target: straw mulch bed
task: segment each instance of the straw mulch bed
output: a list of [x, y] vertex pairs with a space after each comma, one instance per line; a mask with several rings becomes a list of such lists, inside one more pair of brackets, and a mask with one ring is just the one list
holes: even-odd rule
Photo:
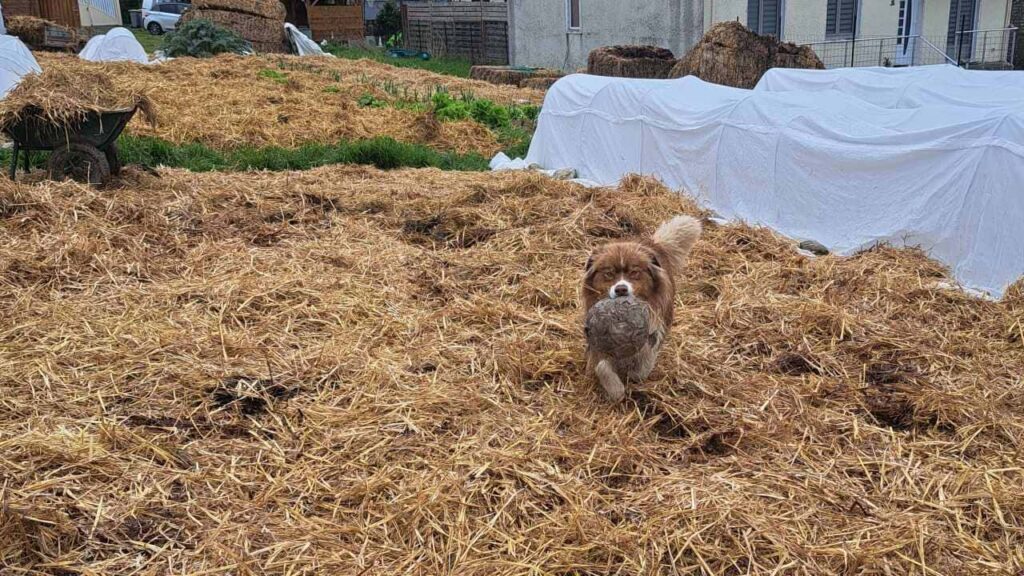
[[157, 574], [1015, 574], [1024, 568], [1024, 477], [1020, 442], [1024, 433], [1024, 293], [991, 303], [935, 287], [945, 271], [918, 253], [881, 248], [847, 258], [806, 259], [770, 232], [741, 225], [708, 228], [679, 287], [677, 321], [653, 377], [620, 406], [607, 405], [584, 378], [577, 287], [588, 249], [611, 238], [648, 233], [663, 219], [694, 206], [654, 184], [632, 178], [619, 190], [591, 191], [531, 174], [462, 174], [335, 167], [300, 173], [200, 174], [163, 170], [158, 177], [129, 171], [122, 189], [93, 190], [70, 183], [0, 184], [0, 553], [0, 563], [18, 573]]
[[621, 45], [601, 47], [593, 50], [589, 53], [588, 60], [587, 73], [593, 75], [634, 78], [657, 79], [667, 78], [676, 62], [674, 55], [670, 50], [654, 46]]
[[40, 49], [44, 48], [46, 39], [45, 33], [47, 28], [54, 28], [68, 35], [70, 39], [69, 48], [73, 49], [81, 43], [77, 30], [63, 26], [51, 21], [37, 17], [17, 15], [4, 19], [7, 34], [18, 38], [31, 48]]
[[[87, 70], [101, 70], [111, 75], [118, 87], [147, 93], [161, 112], [161, 124], [154, 128], [137, 119], [128, 126], [129, 133], [156, 136], [178, 143], [201, 142], [220, 148], [253, 145], [295, 146], [308, 142], [331, 142], [343, 139], [389, 136], [401, 141], [426, 144], [439, 149], [492, 154], [500, 148], [494, 134], [479, 123], [469, 121], [437, 123], [428, 112], [386, 108], [360, 108], [357, 100], [366, 93], [388, 102], [397, 98], [424, 99], [438, 86], [447, 86], [454, 95], [465, 89], [475, 95], [505, 102], [521, 99], [539, 103], [544, 92], [504, 87], [444, 76], [424, 71], [402, 69], [365, 60], [351, 61], [338, 58], [303, 58], [283, 56], [248, 57], [224, 55], [208, 59], [180, 58], [160, 65], [146, 66], [133, 63], [89, 63], [72, 56], [40, 55], [40, 65], [45, 69], [61, 68], [72, 74]], [[260, 75], [268, 71], [285, 76], [283, 83]]]
[[815, 69], [825, 69], [824, 65], [809, 46], [798, 46], [792, 43], [779, 42], [775, 37], [758, 35], [737, 22], [731, 21], [717, 24], [710, 29], [701, 40], [672, 70], [670, 77], [675, 78], [692, 75], [708, 82], [740, 88], [753, 88], [768, 69], [775, 67]]

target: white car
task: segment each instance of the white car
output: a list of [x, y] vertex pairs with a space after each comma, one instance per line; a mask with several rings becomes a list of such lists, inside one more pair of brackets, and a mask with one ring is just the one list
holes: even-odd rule
[[143, 0], [142, 7], [143, 27], [153, 35], [158, 35], [174, 29], [181, 15], [190, 5], [190, 0]]

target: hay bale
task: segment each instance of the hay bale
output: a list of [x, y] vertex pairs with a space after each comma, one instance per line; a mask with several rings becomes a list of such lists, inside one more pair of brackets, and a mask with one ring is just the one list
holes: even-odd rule
[[667, 78], [676, 62], [674, 55], [670, 50], [654, 46], [644, 45], [621, 45], [601, 47], [591, 51], [588, 58], [587, 74], [606, 76], [655, 79]]
[[286, 17], [286, 10], [283, 3], [277, 0], [194, 0], [192, 4], [193, 9], [204, 10], [215, 10], [225, 12], [232, 12], [250, 15], [277, 21], [284, 22]]
[[5, 21], [7, 34], [17, 37], [32, 49], [41, 49], [46, 47], [46, 32], [47, 28], [60, 31], [62, 36], [66, 36], [71, 47], [76, 47], [80, 42], [77, 31], [48, 20], [31, 16], [12, 16]]
[[207, 20], [219, 26], [232, 30], [244, 39], [253, 45], [253, 49], [259, 52], [286, 52], [286, 39], [283, 22], [239, 12], [193, 8], [184, 13], [181, 18], [182, 23], [194, 20]]
[[773, 67], [824, 69], [824, 65], [810, 47], [780, 42], [775, 37], [758, 35], [737, 22], [731, 21], [717, 24], [710, 29], [696, 46], [673, 68], [669, 77], [676, 78], [692, 75], [706, 81], [728, 86], [743, 88], [754, 88], [764, 72]]
[[20, 82], [0, 103], [0, 129], [27, 115], [37, 116], [55, 124], [67, 126], [80, 121], [88, 112], [130, 108], [138, 106], [147, 120], [155, 127], [156, 121], [155, 107], [145, 94], [136, 90], [118, 87], [109, 73], [98, 69], [86, 69], [74, 70], [59, 67], [51, 68], [47, 67], [42, 73], [26, 75]]
[[524, 88], [540, 90], [547, 90], [556, 82], [561, 78], [559, 77], [535, 77], [533, 78], [528, 78], [522, 81], [519, 85], [519, 87]]
[[559, 78], [565, 75], [563, 71], [553, 69], [501, 66], [472, 66], [470, 72], [470, 78], [487, 82], [498, 85], [522, 86], [527, 80], [537, 78]]

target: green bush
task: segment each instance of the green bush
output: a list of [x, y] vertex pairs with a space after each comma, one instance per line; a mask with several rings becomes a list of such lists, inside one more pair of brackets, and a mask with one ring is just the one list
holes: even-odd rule
[[198, 19], [187, 22], [165, 36], [161, 46], [166, 55], [172, 57], [190, 56], [195, 57], [208, 57], [223, 53], [241, 53], [248, 48], [248, 43], [233, 31], [216, 25], [207, 20]]

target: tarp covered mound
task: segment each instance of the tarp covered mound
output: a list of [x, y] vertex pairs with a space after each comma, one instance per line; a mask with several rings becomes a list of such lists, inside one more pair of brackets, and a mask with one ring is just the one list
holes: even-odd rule
[[998, 295], [1024, 272], [1024, 108], [992, 108], [934, 105], [912, 109], [887, 109], [835, 90], [778, 93], [730, 88], [704, 82], [692, 76], [674, 80], [631, 80], [573, 74], [559, 81], [548, 91], [526, 161], [550, 168], [574, 167], [580, 177], [611, 186], [628, 173], [652, 174], [670, 186], [688, 190], [723, 216], [768, 226], [794, 238], [816, 240], [845, 255], [880, 242], [920, 247], [948, 265], [962, 284]]
[[16, 86], [23, 76], [32, 73], [40, 73], [41, 69], [31, 52], [19, 38], [6, 35], [0, 35], [0, 98], [2, 98]]
[[130, 31], [121, 27], [116, 27], [106, 33], [92, 37], [80, 53], [79, 57], [85, 60], [99, 62], [126, 61], [132, 61], [145, 64], [150, 61], [144, 48]]
[[914, 108], [932, 105], [948, 105], [985, 108], [1009, 106], [1014, 107], [1024, 104], [1024, 73], [1012, 71], [972, 71], [949, 65], [937, 65], [903, 68], [870, 67], [864, 68], [845, 68], [820, 71], [775, 68], [766, 72], [755, 88], [758, 92], [816, 92], [826, 90], [835, 90], [884, 108]]

